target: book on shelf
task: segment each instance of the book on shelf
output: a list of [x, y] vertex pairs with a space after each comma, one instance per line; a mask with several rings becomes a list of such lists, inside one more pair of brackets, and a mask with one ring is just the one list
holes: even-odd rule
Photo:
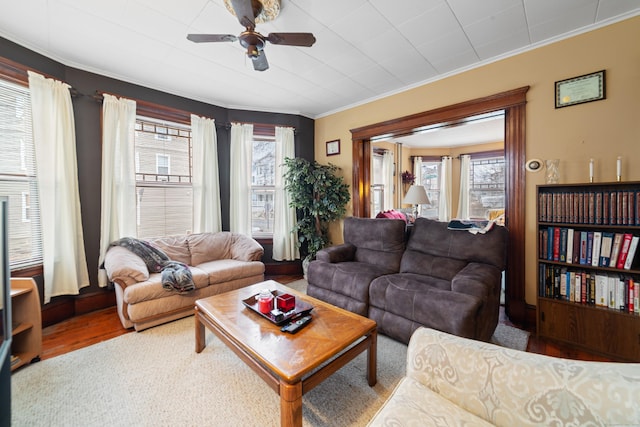
[[613, 232], [602, 232], [602, 238], [600, 255], [599, 266], [603, 266], [607, 267], [609, 265], [612, 246], [613, 242], [614, 234]]
[[567, 230], [566, 245], [566, 254], [565, 259], [566, 257], [566, 263], [573, 263], [574, 242], [574, 238], [575, 230], [572, 228], [568, 228]]
[[640, 226], [640, 190], [606, 190], [575, 191], [555, 192], [551, 193], [541, 192], [538, 198], [538, 221], [543, 222], [615, 225], [633, 225]]
[[627, 311], [630, 313], [634, 313], [634, 282], [633, 278], [629, 277], [628, 276], [625, 280], [625, 290], [627, 293]]
[[616, 264], [616, 268], [623, 269], [628, 253], [632, 238], [633, 237], [631, 233], [624, 233], [623, 238], [620, 250]]
[[601, 249], [602, 237], [602, 231], [594, 231], [593, 234], [592, 257], [591, 255], [591, 265], [595, 267], [599, 266]]
[[611, 310], [616, 308], [617, 286], [617, 278], [613, 276], [608, 276], [608, 284], [607, 288], [608, 296], [608, 306]]
[[616, 212], [617, 200], [617, 192], [612, 190], [609, 194], [609, 200], [610, 198], [609, 207], [609, 224], [612, 225], [617, 225], [617, 216]]
[[626, 301], [627, 295], [625, 291], [625, 283], [622, 278], [618, 278], [616, 282], [616, 304], [617, 308], [621, 311], [625, 311], [626, 307]]
[[586, 264], [587, 250], [587, 232], [585, 231], [581, 231], [580, 234], [579, 256], [579, 264]]
[[559, 261], [562, 262], [567, 262], [567, 256], [568, 234], [568, 228], [561, 228], [560, 231], [560, 240]]
[[553, 260], [554, 242], [554, 233], [555, 227], [550, 226], [552, 227], [548, 227], [548, 232], [547, 253], [547, 259], [549, 260]]
[[620, 251], [624, 234], [622, 233], [615, 233], [614, 236], [611, 254], [610, 258], [610, 262], [608, 266], [612, 268], [615, 268]]
[[633, 291], [633, 312], [637, 314], [640, 314], [640, 282], [634, 279], [633, 284], [634, 282]]
[[631, 241], [626, 259], [623, 268], [626, 270], [630, 270], [634, 264], [634, 261], [637, 250], [638, 245], [640, 238], [640, 236], [633, 236], [631, 240]]
[[595, 279], [595, 284], [596, 298], [595, 303], [597, 306], [608, 307], [607, 292], [607, 276], [602, 274], [596, 274]]
[[559, 261], [560, 259], [560, 228], [558, 227], [553, 227], [553, 258], [551, 258], [555, 261]]
[[590, 265], [592, 264], [593, 244], [594, 232], [592, 231], [588, 231], [587, 234], [587, 238], [586, 259], [585, 263], [586, 265]]

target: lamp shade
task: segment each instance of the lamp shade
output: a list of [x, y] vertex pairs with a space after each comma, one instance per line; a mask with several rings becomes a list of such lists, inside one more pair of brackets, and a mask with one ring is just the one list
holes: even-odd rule
[[407, 192], [402, 202], [404, 204], [410, 204], [414, 205], [429, 204], [430, 202], [428, 197], [424, 186], [420, 185], [412, 185]]

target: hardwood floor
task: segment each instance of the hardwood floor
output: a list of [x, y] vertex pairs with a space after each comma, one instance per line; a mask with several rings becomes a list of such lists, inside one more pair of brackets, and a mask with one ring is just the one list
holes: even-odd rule
[[[47, 359], [128, 333], [135, 333], [134, 329], [125, 329], [121, 324], [115, 306], [74, 317], [43, 329], [43, 352], [40, 359]], [[571, 359], [601, 361], [611, 361], [611, 360], [573, 348], [537, 338], [534, 330], [529, 330], [531, 334], [527, 350], [530, 352]], [[269, 278], [286, 284], [301, 278], [301, 276], [277, 276]], [[510, 322], [501, 308], [500, 322], [515, 327], [523, 328]]]

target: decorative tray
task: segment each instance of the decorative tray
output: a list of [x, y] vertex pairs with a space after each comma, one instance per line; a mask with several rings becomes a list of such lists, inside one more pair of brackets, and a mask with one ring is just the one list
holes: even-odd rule
[[[307, 314], [313, 310], [313, 306], [296, 297], [295, 302], [295, 308], [288, 312], [282, 313], [282, 317], [278, 316], [278, 317], [271, 313], [265, 314], [259, 311], [258, 306], [258, 300], [257, 298], [259, 294], [255, 294], [243, 300], [242, 303], [247, 307], [266, 319], [279, 326], [284, 324], [294, 317], [301, 317]], [[270, 291], [274, 295], [274, 299], [280, 295], [286, 294], [285, 292], [281, 292], [277, 290]]]

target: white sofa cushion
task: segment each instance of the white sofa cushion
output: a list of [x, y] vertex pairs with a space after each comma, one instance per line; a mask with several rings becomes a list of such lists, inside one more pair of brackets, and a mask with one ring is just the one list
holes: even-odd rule
[[149, 239], [149, 243], [155, 246], [164, 252], [171, 260], [183, 263], [189, 265], [195, 265], [192, 262], [187, 241], [187, 236], [179, 235], [177, 236], [169, 236]]
[[233, 241], [232, 233], [228, 232], [220, 232], [216, 233], [205, 233], [189, 235], [188, 240], [189, 250], [191, 254], [192, 265], [196, 266], [209, 261], [231, 258], [231, 248]]
[[368, 426], [413, 426], [417, 427], [468, 426], [491, 426], [488, 422], [466, 411], [456, 404], [444, 398], [424, 385], [406, 376], [400, 382], [389, 399], [385, 403]]
[[[441, 402], [436, 405], [445, 408], [441, 401], [446, 401], [494, 425], [509, 427], [550, 425], [565, 426], [623, 426], [640, 425], [640, 364], [577, 361], [518, 351], [487, 343], [459, 337], [423, 327], [416, 330], [410, 340], [407, 355], [407, 377], [420, 386], [423, 392], [405, 393], [403, 388], [398, 389], [403, 397], [397, 407], [397, 417], [403, 417], [407, 407], [413, 405], [418, 408], [432, 407], [432, 399]], [[428, 425], [432, 412], [420, 415], [414, 411], [426, 424], [412, 421], [406, 425]], [[393, 395], [381, 415], [392, 412], [397, 398]], [[443, 420], [442, 425], [462, 425], [458, 421], [448, 424]], [[376, 416], [371, 425], [382, 425]]]
[[119, 246], [114, 246], [109, 248], [108, 252], [108, 256], [105, 257], [104, 264], [105, 269], [108, 275], [110, 281], [120, 280], [125, 286], [135, 283], [148, 280], [150, 274], [146, 265], [141, 258], [126, 248]]

